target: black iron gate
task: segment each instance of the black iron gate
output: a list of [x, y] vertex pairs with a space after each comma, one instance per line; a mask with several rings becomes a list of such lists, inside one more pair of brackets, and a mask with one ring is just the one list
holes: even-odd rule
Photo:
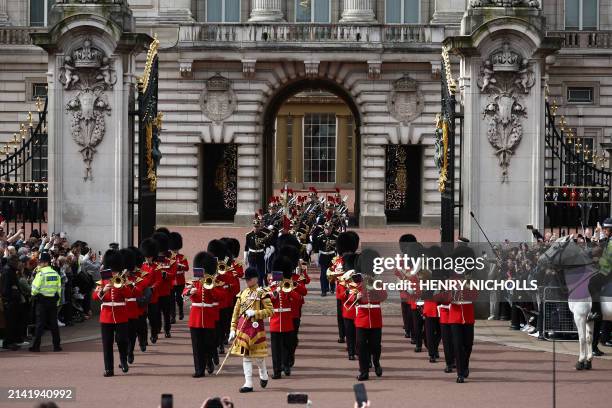
[[34, 114], [29, 111], [27, 122], [21, 124], [19, 132], [14, 134], [13, 139], [5, 143], [0, 152], [4, 157], [0, 162], [0, 195], [1, 221], [5, 221], [8, 230], [1, 231], [0, 234], [12, 235], [19, 239], [22, 233], [26, 240], [36, 229], [41, 235], [46, 228], [47, 216], [47, 195], [48, 191], [47, 174], [47, 98], [43, 102], [38, 98], [36, 102], [38, 124], [34, 120]]
[[[138, 88], [138, 108], [131, 117], [132, 125], [132, 132], [130, 146], [134, 146], [134, 137], [133, 133], [134, 123], [134, 115], [138, 115], [138, 196], [135, 201], [133, 196], [134, 188], [134, 176], [130, 177], [130, 198], [129, 225], [132, 230], [127, 240], [132, 244], [134, 237], [133, 229], [134, 221], [134, 205], [137, 205], [138, 215], [138, 243], [153, 234], [156, 224], [156, 201], [157, 179], [157, 168], [161, 159], [160, 144], [160, 135], [162, 123], [162, 115], [158, 110], [158, 53], [159, 41], [155, 37], [149, 47], [143, 76], [139, 79]], [[130, 167], [132, 174], [134, 166], [133, 160], [135, 155], [131, 153], [132, 163]]]
[[561, 116], [557, 124], [557, 108], [556, 103], [550, 104], [547, 99], [546, 103], [545, 134], [546, 145], [545, 154], [545, 185], [544, 189], [545, 217], [545, 227], [551, 231], [561, 235], [572, 232], [583, 232], [588, 227], [593, 227], [610, 215], [610, 192], [611, 174], [609, 170], [604, 169], [605, 160], [604, 155], [596, 146], [587, 144], [584, 139], [577, 136], [574, 129], [567, 123], [565, 118]]
[[[441, 114], [437, 117], [435, 142], [436, 146], [435, 159], [439, 172], [438, 189], [441, 194], [441, 242], [453, 242], [455, 235], [455, 208], [461, 206], [455, 204], [455, 176], [456, 129], [458, 122], [462, 130], [462, 116], [456, 113], [456, 102], [455, 97], [456, 85], [452, 77], [450, 69], [450, 61], [447, 48], [443, 48], [441, 70]], [[461, 188], [459, 184], [459, 192]]]

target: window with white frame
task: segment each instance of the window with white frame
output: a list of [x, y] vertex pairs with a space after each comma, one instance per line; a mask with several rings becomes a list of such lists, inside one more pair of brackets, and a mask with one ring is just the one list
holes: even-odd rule
[[48, 18], [51, 8], [55, 2], [55, 0], [29, 0], [29, 16], [30, 26], [42, 27], [48, 25]]
[[304, 143], [304, 182], [317, 183], [334, 183], [336, 180], [335, 174], [336, 166], [336, 116], [332, 113], [314, 113], [304, 115], [303, 139]]
[[295, 21], [302, 23], [316, 22], [317, 23], [330, 23], [330, 0], [295, 0]]
[[598, 18], [599, 0], [565, 0], [565, 30], [597, 30], [598, 26]]
[[240, 22], [240, 0], [207, 0], [206, 5], [206, 22]]
[[385, 5], [385, 22], [389, 24], [418, 24], [420, 19], [420, 0], [386, 0]]

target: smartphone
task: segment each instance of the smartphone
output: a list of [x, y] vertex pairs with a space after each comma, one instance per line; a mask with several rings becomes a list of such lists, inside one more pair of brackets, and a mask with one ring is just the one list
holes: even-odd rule
[[290, 404], [307, 404], [308, 402], [308, 394], [302, 393], [288, 393], [287, 396], [287, 403]]
[[526, 227], [528, 230], [533, 230], [533, 225], [531, 224], [527, 224]]
[[161, 399], [161, 408], [173, 408], [173, 395], [171, 394], [162, 394]]
[[355, 399], [358, 407], [362, 407], [368, 400], [365, 384], [361, 383], [356, 383], [353, 387], [355, 395]]

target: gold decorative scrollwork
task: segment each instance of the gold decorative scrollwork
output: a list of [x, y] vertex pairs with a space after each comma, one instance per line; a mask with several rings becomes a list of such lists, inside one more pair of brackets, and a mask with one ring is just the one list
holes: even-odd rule
[[447, 87], [450, 94], [455, 94], [457, 86], [453, 78], [452, 79], [451, 66], [449, 52], [449, 46], [444, 46], [441, 53], [442, 59], [444, 66], [444, 70], [446, 78]]
[[157, 56], [160, 42], [157, 38], [157, 34], [154, 34], [154, 38], [148, 49], [147, 55], [144, 72], [142, 77], [138, 81], [140, 89], [147, 89], [150, 78], [151, 73], [153, 66], [154, 58]]
[[441, 115], [438, 114], [436, 124], [436, 134], [439, 134], [441, 131], [441, 147], [440, 145], [441, 152], [439, 172], [438, 185], [438, 190], [441, 194], [446, 190], [446, 186], [448, 179], [448, 157], [449, 153], [448, 144], [449, 143], [448, 136], [449, 129], [447, 120], [443, 119]]

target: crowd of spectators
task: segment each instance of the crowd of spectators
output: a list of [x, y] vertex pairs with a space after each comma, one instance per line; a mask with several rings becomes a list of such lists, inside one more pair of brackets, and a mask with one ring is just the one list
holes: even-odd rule
[[[532, 230], [536, 241], [529, 244], [525, 243], [513, 244], [508, 242], [495, 246], [496, 257], [489, 271], [488, 279], [493, 279], [529, 281], [536, 280], [538, 287], [537, 292], [490, 291], [490, 311], [489, 320], [509, 320], [511, 330], [521, 330], [540, 340], [544, 340], [551, 335], [544, 326], [544, 300], [553, 300], [552, 307], [562, 308], [567, 298], [567, 294], [563, 274], [554, 269], [538, 264], [538, 259], [559, 237], [551, 232], [546, 232], [543, 236], [538, 230]], [[593, 230], [587, 228], [581, 233], [571, 234], [571, 239], [577, 244], [584, 245], [591, 254], [596, 264], [610, 238], [610, 230], [599, 225]], [[604, 321], [596, 325], [593, 348], [596, 353], [602, 353], [598, 347], [598, 343], [607, 346], [612, 346], [610, 335], [612, 322]]]
[[76, 241], [70, 243], [65, 233], [41, 233], [35, 229], [26, 237], [24, 229], [8, 230], [6, 222], [1, 222], [0, 227], [0, 253], [1, 257], [0, 290], [0, 336], [2, 340], [2, 348], [14, 350], [29, 345], [34, 325], [34, 300], [31, 295], [31, 284], [37, 271], [40, 253], [47, 252], [51, 256], [52, 266], [61, 276], [61, 296], [57, 315], [59, 327], [70, 326], [91, 318], [91, 293], [100, 277], [99, 273], [100, 267], [99, 254], [89, 248], [86, 242]]

